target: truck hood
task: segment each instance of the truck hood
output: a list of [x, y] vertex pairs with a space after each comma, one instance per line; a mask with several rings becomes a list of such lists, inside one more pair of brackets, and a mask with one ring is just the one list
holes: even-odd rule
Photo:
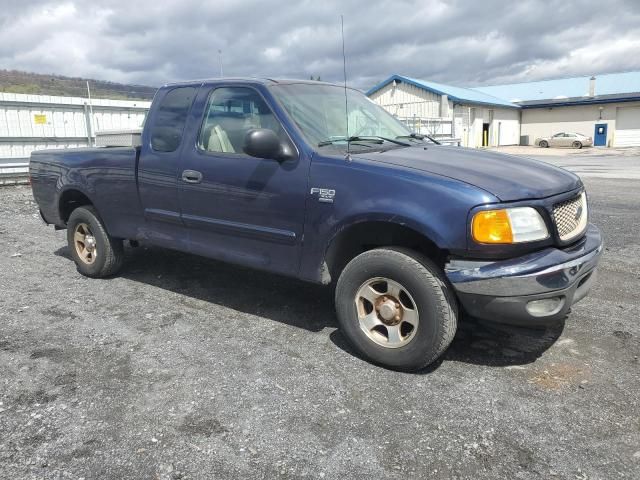
[[488, 151], [466, 148], [448, 146], [428, 145], [393, 149], [385, 151], [362, 154], [367, 159], [378, 162], [415, 169], [455, 179], [478, 187], [492, 194], [504, 202], [543, 198], [573, 190], [581, 186], [579, 177], [565, 170], [536, 160]]

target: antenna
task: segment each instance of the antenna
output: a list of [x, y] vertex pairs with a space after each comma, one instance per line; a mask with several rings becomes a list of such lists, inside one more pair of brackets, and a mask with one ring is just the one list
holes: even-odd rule
[[346, 63], [345, 47], [344, 32], [344, 15], [341, 15], [341, 25], [342, 45], [343, 67], [344, 85], [345, 107], [346, 126], [346, 130], [347, 150], [346, 159], [350, 161], [351, 159], [350, 153], [349, 126], [348, 105], [347, 86]]

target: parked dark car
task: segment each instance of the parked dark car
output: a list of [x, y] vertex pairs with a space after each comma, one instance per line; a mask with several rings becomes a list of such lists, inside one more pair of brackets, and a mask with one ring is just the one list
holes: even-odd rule
[[588, 294], [602, 248], [599, 230], [588, 222], [588, 204], [584, 186], [576, 175], [537, 161], [475, 150], [441, 146], [413, 133], [357, 91], [319, 82], [225, 79], [165, 85], [155, 96], [141, 138], [141, 146], [40, 151], [32, 153], [30, 171], [33, 192], [45, 222], [66, 229], [70, 251], [81, 274], [96, 278], [115, 274], [124, 262], [123, 240], [143, 242], [295, 277], [310, 282], [334, 285], [337, 315], [342, 331], [359, 352], [372, 361], [396, 369], [417, 370], [439, 358], [452, 341], [462, 312], [480, 319], [532, 327], [544, 326], [563, 320], [572, 305]]

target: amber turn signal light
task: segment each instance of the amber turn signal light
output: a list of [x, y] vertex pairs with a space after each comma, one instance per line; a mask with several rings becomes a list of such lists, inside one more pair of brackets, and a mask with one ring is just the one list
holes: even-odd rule
[[472, 228], [472, 235], [474, 240], [479, 243], [494, 244], [509, 244], [514, 242], [511, 224], [509, 216], [506, 210], [489, 210], [480, 212], [473, 217]]

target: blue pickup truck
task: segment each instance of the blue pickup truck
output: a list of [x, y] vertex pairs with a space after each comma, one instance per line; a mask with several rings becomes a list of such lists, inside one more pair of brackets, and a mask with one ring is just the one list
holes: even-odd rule
[[571, 173], [537, 161], [489, 152], [444, 146], [411, 131], [357, 90], [319, 82], [281, 80], [221, 79], [165, 85], [157, 92], [145, 123], [139, 146], [38, 151], [31, 155], [30, 176], [34, 195], [46, 223], [66, 230], [70, 252], [81, 274], [98, 278], [115, 274], [124, 262], [123, 241], [146, 243], [333, 286], [339, 327], [357, 350], [371, 361], [394, 369], [418, 370], [433, 362], [449, 347], [462, 313], [484, 320], [537, 328], [564, 320], [571, 306], [588, 294], [602, 249], [601, 232], [588, 221], [588, 201], [582, 181]]

